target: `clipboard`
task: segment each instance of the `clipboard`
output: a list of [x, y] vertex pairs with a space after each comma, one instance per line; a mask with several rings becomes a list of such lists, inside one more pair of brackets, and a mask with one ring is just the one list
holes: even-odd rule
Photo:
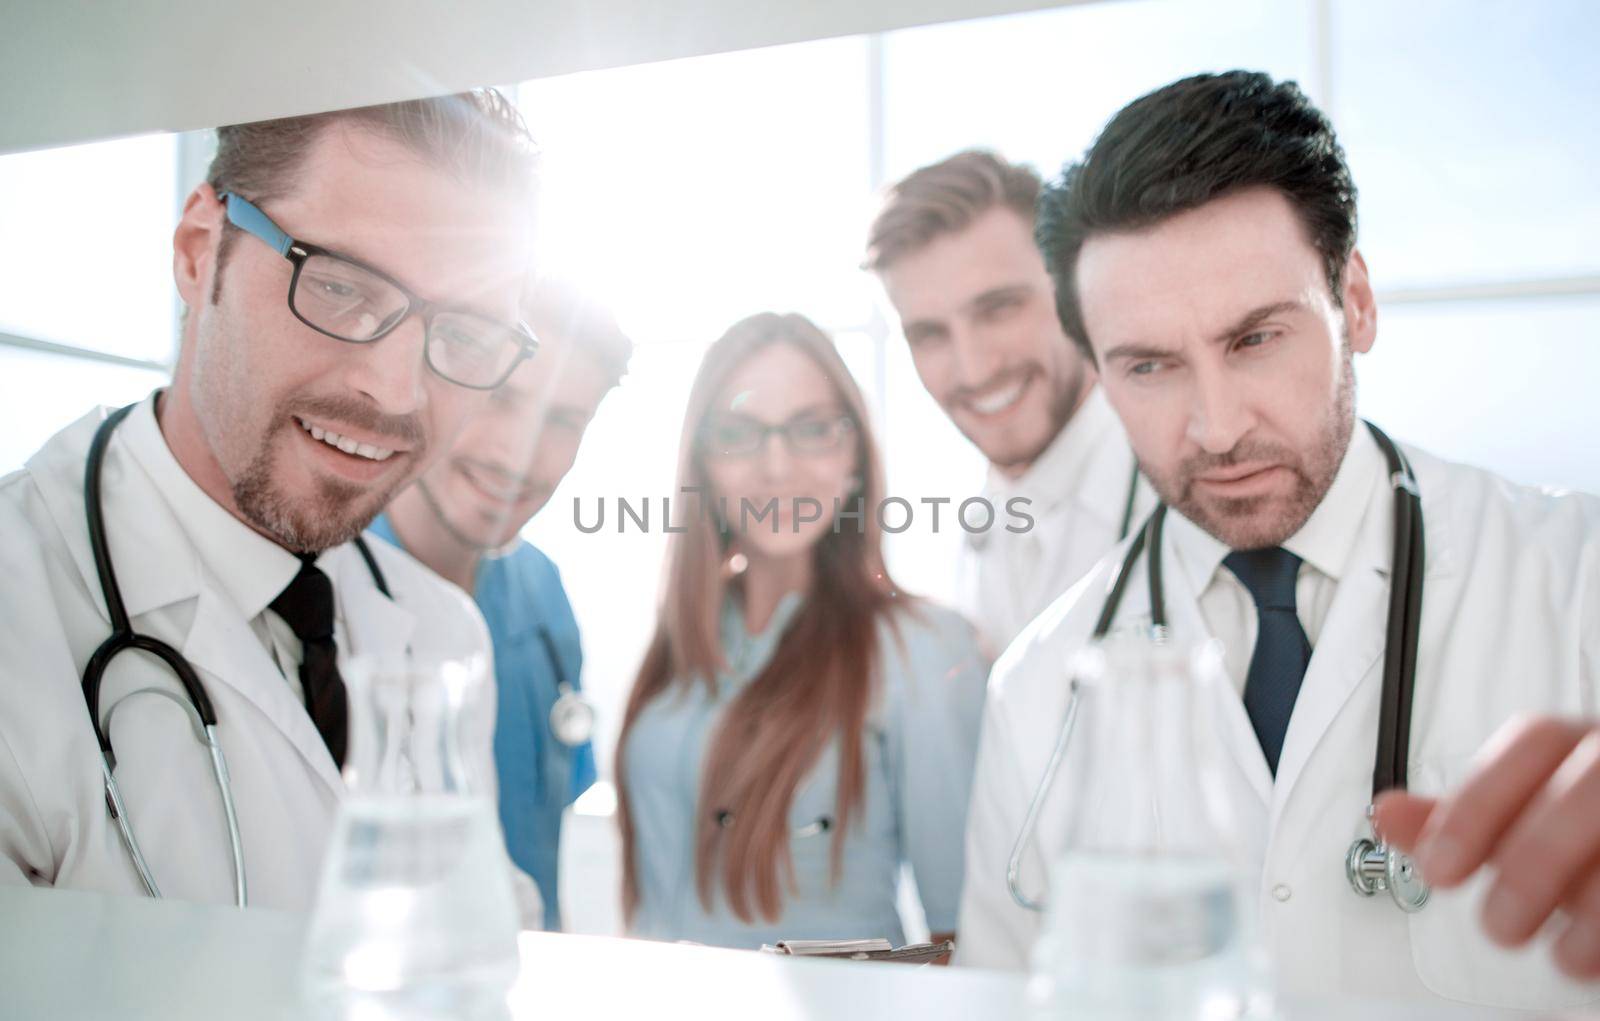
[[766, 943], [759, 949], [763, 952], [798, 957], [818, 957], [851, 960], [874, 961], [922, 965], [933, 963], [947, 957], [954, 950], [954, 941], [949, 939], [936, 942], [910, 944], [896, 948], [886, 939], [871, 939], [829, 940], [783, 940], [774, 945]]

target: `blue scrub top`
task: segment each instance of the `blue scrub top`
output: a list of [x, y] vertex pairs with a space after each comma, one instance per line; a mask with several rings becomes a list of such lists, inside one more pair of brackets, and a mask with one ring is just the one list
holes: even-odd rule
[[[559, 841], [563, 810], [594, 783], [596, 774], [592, 744], [571, 748], [558, 741], [549, 729], [550, 711], [558, 696], [558, 679], [579, 691], [582, 657], [578, 627], [556, 566], [544, 553], [522, 540], [509, 554], [480, 561], [473, 595], [486, 621], [493, 645], [498, 702], [494, 741], [500, 816], [511, 860], [537, 882], [545, 907], [545, 927], [553, 932], [561, 928], [558, 875]], [[394, 545], [401, 546], [386, 515], [375, 520], [368, 530]], [[553, 663], [540, 632], [546, 630], [553, 641], [558, 663]]]
[[626, 740], [627, 802], [634, 831], [639, 899], [632, 935], [750, 949], [782, 939], [887, 938], [898, 944], [905, 940], [895, 902], [901, 863], [910, 863], [931, 932], [955, 930], [962, 877], [966, 809], [973, 775], [988, 666], [973, 627], [951, 611], [920, 601], [895, 607], [879, 629], [880, 685], [864, 731], [864, 799], [845, 833], [841, 874], [835, 884], [829, 863], [833, 831], [815, 833], [818, 818], [835, 816], [838, 750], [835, 739], [797, 790], [789, 811], [794, 884], [776, 921], [741, 922], [726, 904], [718, 875], [710, 909], [703, 906], [696, 891], [694, 855], [697, 818], [713, 808], [697, 804], [704, 757], [723, 710], [767, 663], [802, 597], [787, 595], [762, 634], [748, 635], [736, 598], [725, 607], [720, 631], [728, 667], [715, 678], [715, 694], [703, 683], [673, 686], [641, 711]]

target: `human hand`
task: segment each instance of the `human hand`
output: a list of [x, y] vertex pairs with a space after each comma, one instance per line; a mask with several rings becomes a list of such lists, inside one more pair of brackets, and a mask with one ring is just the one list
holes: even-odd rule
[[1514, 720], [1499, 729], [1485, 746], [1468, 778], [1455, 790], [1436, 800], [1401, 791], [1387, 792], [1376, 801], [1374, 827], [1385, 841], [1412, 855], [1426, 881], [1437, 889], [1458, 886], [1486, 864], [1497, 869], [1480, 915], [1484, 929], [1498, 944], [1515, 947], [1526, 942], [1555, 916], [1564, 924], [1552, 950], [1556, 965], [1567, 974], [1580, 979], [1600, 978], [1600, 721], [1562, 719], [1546, 716]]

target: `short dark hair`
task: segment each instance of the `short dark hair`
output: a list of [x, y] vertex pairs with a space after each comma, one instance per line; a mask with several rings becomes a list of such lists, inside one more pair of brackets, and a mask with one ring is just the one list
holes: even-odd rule
[[962, 230], [980, 216], [999, 206], [1010, 209], [1031, 224], [1042, 181], [1038, 174], [1026, 165], [1011, 163], [992, 151], [966, 150], [914, 171], [888, 189], [870, 230], [863, 268], [880, 273], [900, 257], [922, 249], [940, 236]]
[[1060, 176], [1045, 186], [1036, 214], [1035, 235], [1054, 285], [1057, 312], [1066, 334], [1093, 359], [1076, 289], [1076, 264], [1084, 242], [1097, 233], [1139, 230], [1212, 201], [1252, 187], [1273, 187], [1289, 200], [1322, 260], [1335, 304], [1341, 303], [1343, 270], [1354, 247], [1357, 232], [1356, 191], [1346, 159], [1329, 120], [1292, 81], [1276, 83], [1264, 73], [1237, 70], [1184, 78], [1133, 101], [1113, 117], [1082, 159], [1065, 166]]

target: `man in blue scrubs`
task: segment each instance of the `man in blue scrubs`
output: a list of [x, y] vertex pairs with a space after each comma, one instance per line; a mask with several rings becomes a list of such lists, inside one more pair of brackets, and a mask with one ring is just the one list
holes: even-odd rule
[[573, 464], [582, 436], [601, 399], [623, 376], [632, 346], [611, 317], [563, 284], [547, 282], [537, 285], [525, 303], [526, 319], [541, 342], [539, 352], [492, 395], [489, 406], [466, 425], [450, 453], [395, 499], [370, 528], [474, 596], [490, 628], [495, 659], [498, 701], [494, 749], [499, 781], [499, 810], [511, 859], [536, 880], [544, 900], [546, 929], [561, 928], [558, 877], [559, 838], [563, 810], [595, 781], [594, 754], [583, 727], [552, 727], [552, 709], [566, 710], [577, 702], [582, 658], [578, 627], [554, 562], [517, 534], [545, 504]]

